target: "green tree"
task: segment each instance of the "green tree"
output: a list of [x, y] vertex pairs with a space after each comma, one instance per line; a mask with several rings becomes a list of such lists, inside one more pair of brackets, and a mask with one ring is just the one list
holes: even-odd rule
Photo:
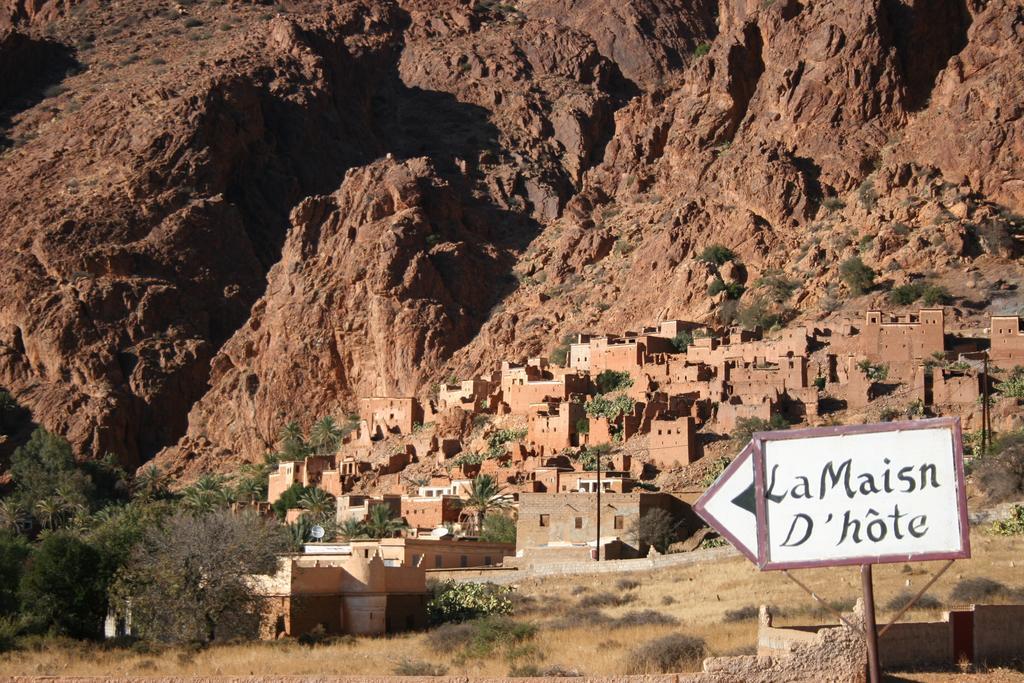
[[616, 421], [621, 416], [632, 412], [635, 406], [635, 401], [631, 398], [625, 395], [620, 395], [610, 398], [603, 395], [597, 395], [584, 405], [584, 409], [587, 415], [591, 417], [602, 417], [607, 419], [611, 422]]
[[514, 544], [516, 541], [516, 520], [510, 516], [505, 514], [491, 514], [486, 516], [483, 525], [483, 530], [480, 536], [480, 541], [495, 543], [507, 543]]
[[331, 416], [326, 416], [313, 425], [310, 434], [310, 444], [317, 455], [329, 455], [335, 453], [340, 445], [343, 437], [342, 430]]
[[624, 371], [605, 370], [598, 374], [595, 380], [595, 385], [600, 394], [605, 394], [625, 390], [632, 386], [634, 382], [629, 373]]
[[367, 532], [366, 527], [363, 521], [353, 518], [347, 518], [338, 525], [337, 531], [337, 535], [344, 540], [348, 541], [367, 537]]
[[300, 460], [306, 457], [310, 453], [310, 449], [304, 439], [301, 428], [297, 421], [291, 421], [282, 428], [279, 437], [280, 448], [283, 458], [290, 460]]
[[370, 507], [364, 527], [368, 537], [373, 539], [390, 538], [406, 526], [400, 517], [396, 516], [389, 505], [383, 504], [377, 504]]
[[95, 548], [71, 533], [57, 532], [46, 536], [33, 550], [20, 585], [20, 595], [24, 611], [36, 628], [45, 628], [58, 634], [79, 638], [95, 638], [100, 636], [102, 624], [107, 611], [107, 584], [101, 570], [102, 558]]
[[166, 474], [157, 466], [151, 464], [139, 472], [132, 483], [132, 488], [134, 496], [143, 500], [155, 500], [169, 497], [170, 493]]
[[8, 617], [17, 613], [20, 606], [18, 591], [27, 558], [29, 554], [29, 547], [27, 542], [22, 536], [6, 531], [0, 531], [0, 617]]
[[731, 433], [732, 439], [738, 444], [743, 445], [750, 441], [753, 433], [761, 431], [768, 431], [788, 429], [789, 425], [787, 421], [781, 415], [775, 414], [768, 421], [758, 417], [743, 418], [738, 418], [736, 422], [736, 426]]
[[282, 494], [271, 506], [278, 518], [283, 520], [286, 516], [287, 510], [299, 508], [300, 504], [299, 502], [305, 494], [307, 490], [300, 482], [295, 482], [287, 489]]
[[671, 341], [672, 346], [677, 352], [681, 353], [686, 351], [689, 345], [693, 344], [693, 334], [688, 331], [682, 331], [673, 337]]
[[[12, 453], [10, 473], [14, 488], [11, 498], [21, 509], [36, 514], [36, 503], [49, 499], [57, 498], [57, 491], [61, 492], [61, 503], [54, 505], [61, 507], [71, 499], [76, 504], [92, 504], [96, 499], [96, 487], [90, 476], [76, 465], [70, 445], [64, 440], [38, 427], [26, 443]], [[50, 506], [46, 506], [43, 512], [50, 513]], [[50, 522], [57, 521], [55, 516]]]
[[463, 508], [473, 521], [473, 526], [480, 534], [487, 516], [490, 511], [507, 509], [511, 504], [506, 496], [504, 488], [491, 475], [477, 475], [471, 483], [470, 490], [466, 498], [463, 502]]
[[875, 271], [864, 263], [859, 256], [854, 256], [844, 261], [840, 267], [840, 277], [854, 295], [860, 295], [870, 290], [874, 285], [874, 280], [876, 275]]
[[184, 490], [181, 503], [185, 509], [197, 514], [205, 514], [217, 509], [227, 507], [232, 501], [232, 493], [226, 485], [226, 480], [223, 476], [206, 474]]
[[12, 498], [0, 499], [0, 530], [15, 532], [19, 532], [28, 528], [31, 524], [31, 518], [22, 507], [20, 503]]
[[333, 517], [336, 510], [336, 502], [334, 496], [323, 490], [317, 487], [313, 487], [306, 490], [299, 501], [299, 506], [308, 513], [314, 523], [318, 524]]
[[736, 255], [732, 250], [720, 244], [713, 244], [706, 247], [697, 258], [697, 260], [717, 266], [720, 266], [731, 260], [735, 259]]

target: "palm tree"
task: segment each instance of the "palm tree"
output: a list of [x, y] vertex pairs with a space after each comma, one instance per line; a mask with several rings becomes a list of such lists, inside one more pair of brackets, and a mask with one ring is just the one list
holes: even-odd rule
[[0, 528], [18, 532], [26, 528], [30, 525], [30, 519], [22, 507], [10, 499], [0, 499]]
[[378, 504], [370, 507], [365, 524], [366, 533], [371, 538], [377, 539], [393, 537], [397, 532], [406, 526], [400, 517], [395, 517], [391, 507], [385, 504]]
[[228, 505], [232, 502], [232, 492], [225, 487], [225, 479], [221, 476], [208, 474], [203, 476], [192, 485], [185, 490], [182, 502], [186, 508], [196, 513], [206, 513]]
[[282, 429], [279, 436], [280, 440], [282, 453], [287, 459], [296, 460], [301, 459], [307, 455], [309, 450], [304, 438], [298, 422], [292, 421], [285, 425]]
[[131, 485], [136, 496], [146, 500], [153, 500], [166, 496], [168, 492], [167, 485], [167, 477], [157, 465], [151, 465], [146, 468], [137, 474]]
[[241, 479], [237, 484], [234, 493], [237, 500], [246, 500], [250, 502], [254, 502], [265, 499], [267, 491], [267, 480], [251, 476], [246, 478]]
[[350, 517], [341, 522], [337, 529], [337, 535], [345, 540], [352, 540], [360, 538], [365, 538], [367, 535], [365, 524], [360, 520]]
[[468, 496], [463, 502], [464, 513], [472, 517], [474, 527], [478, 534], [482, 529], [484, 519], [489, 512], [508, 508], [511, 504], [507, 498], [503, 487], [490, 475], [479, 475], [473, 479]]
[[307, 516], [303, 515], [294, 522], [287, 525], [291, 536], [291, 544], [293, 552], [302, 552], [303, 546], [310, 538], [310, 534], [313, 523]]
[[67, 511], [66, 505], [63, 501], [56, 497], [48, 497], [37, 502], [35, 506], [35, 512], [42, 526], [46, 529], [52, 530], [63, 524], [65, 514]]
[[299, 501], [300, 507], [308, 512], [315, 523], [320, 523], [329, 517], [336, 509], [336, 504], [335, 499], [332, 495], [321, 489], [315, 487], [306, 491]]
[[332, 417], [326, 416], [314, 424], [310, 432], [310, 445], [312, 445], [318, 455], [329, 455], [336, 452], [341, 442], [342, 436], [342, 430]]

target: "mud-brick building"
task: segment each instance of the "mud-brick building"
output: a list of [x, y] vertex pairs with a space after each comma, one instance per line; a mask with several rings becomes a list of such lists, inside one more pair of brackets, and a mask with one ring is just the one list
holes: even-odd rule
[[668, 416], [661, 416], [651, 421], [649, 435], [649, 446], [651, 457], [662, 469], [684, 466], [695, 461], [698, 455], [694, 417], [686, 416], [675, 418]]
[[387, 566], [379, 554], [369, 558], [354, 556], [339, 557], [327, 556], [285, 556], [280, 558], [277, 571], [273, 576], [256, 575], [249, 578], [255, 590], [264, 600], [260, 631], [263, 638], [272, 639], [282, 635], [297, 636], [310, 632], [320, 625], [329, 634], [378, 635], [420, 628], [426, 625], [426, 605], [428, 598], [424, 567], [412, 565]]
[[390, 433], [410, 434], [413, 430], [414, 425], [423, 423], [424, 417], [423, 409], [417, 398], [407, 397], [369, 397], [360, 399], [359, 404], [359, 413], [361, 420], [366, 422], [369, 434], [377, 434], [384, 435]]
[[859, 337], [859, 355], [873, 362], [889, 364], [892, 371], [907, 379], [916, 368], [917, 362], [944, 351], [945, 343], [944, 310], [940, 308], [919, 309], [918, 314], [886, 315], [877, 310], [868, 310]]
[[1024, 329], [1020, 316], [993, 316], [991, 320], [990, 333], [991, 344], [989, 356], [993, 361], [1001, 361], [1011, 366], [1024, 363]]
[[308, 456], [304, 460], [283, 462], [278, 464], [278, 470], [268, 475], [268, 502], [273, 503], [277, 501], [286, 490], [296, 483], [300, 483], [305, 487], [318, 487], [336, 497], [342, 494], [342, 477], [336, 465], [334, 456]]
[[[553, 561], [587, 556], [597, 542], [597, 493], [521, 493], [517, 526], [516, 555], [528, 561], [543, 558]], [[606, 493], [601, 495], [601, 545], [608, 550], [601, 555], [611, 560], [642, 556], [649, 549], [636, 539], [631, 531], [642, 516], [655, 509], [664, 509], [678, 524], [676, 531], [678, 541], [687, 538], [700, 524], [690, 505], [670, 494], [662, 492], [634, 492], [630, 493]]]
[[358, 555], [367, 559], [380, 555], [386, 565], [398, 565], [421, 566], [426, 569], [447, 569], [501, 565], [504, 559], [515, 555], [515, 546], [510, 543], [492, 543], [473, 540], [445, 538], [417, 538], [403, 537], [373, 540], [354, 540], [350, 542], [352, 556]]

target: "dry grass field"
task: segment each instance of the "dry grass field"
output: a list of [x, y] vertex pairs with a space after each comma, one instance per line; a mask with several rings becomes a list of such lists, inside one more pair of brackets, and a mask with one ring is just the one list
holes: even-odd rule
[[[777, 624], [835, 623], [803, 591], [778, 572], [758, 572], [747, 560], [737, 557], [706, 564], [630, 574], [564, 576], [525, 581], [517, 587], [516, 621], [536, 626], [535, 634], [517, 645], [498, 648], [486, 655], [461, 647], [466, 632], [451, 626], [432, 631], [384, 638], [347, 638], [311, 647], [293, 641], [219, 646], [202, 651], [119, 649], [64, 642], [42, 642], [38, 648], [0, 655], [0, 675], [82, 675], [103, 677], [117, 675], [361, 675], [429, 672], [481, 676], [504, 676], [518, 666], [517, 673], [575, 672], [593, 675], [627, 673], [637, 662], [632, 650], [666, 634], [680, 633], [702, 639], [711, 656], [752, 652], [755, 644], [757, 604], [777, 605]], [[988, 586], [994, 593], [983, 602], [1002, 602], [1024, 599], [1024, 537], [997, 537], [976, 531], [972, 536], [974, 558], [958, 562], [929, 590], [931, 608], [911, 610], [906, 619], [933, 619], [944, 608], [958, 601], [953, 597], [957, 584], [985, 578], [1006, 587]], [[920, 589], [941, 563], [880, 565], [874, 570], [881, 623], [897, 609], [889, 604], [905, 592]], [[857, 567], [800, 571], [797, 576], [827, 599], [847, 607], [861, 594]], [[954, 673], [899, 674], [894, 680], [937, 681], [970, 680], [1024, 681], [1024, 674], [1007, 671], [961, 676]], [[692, 658], [690, 668], [699, 669], [699, 658]]]

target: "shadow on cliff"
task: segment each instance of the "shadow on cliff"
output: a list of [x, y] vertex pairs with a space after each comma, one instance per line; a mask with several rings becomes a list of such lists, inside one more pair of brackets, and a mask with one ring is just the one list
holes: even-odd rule
[[62, 43], [47, 39], [36, 39], [17, 32], [12, 32], [0, 38], [0, 151], [17, 143], [6, 135], [15, 116], [61, 91], [60, 81], [83, 66], [75, 59], [73, 49]]

